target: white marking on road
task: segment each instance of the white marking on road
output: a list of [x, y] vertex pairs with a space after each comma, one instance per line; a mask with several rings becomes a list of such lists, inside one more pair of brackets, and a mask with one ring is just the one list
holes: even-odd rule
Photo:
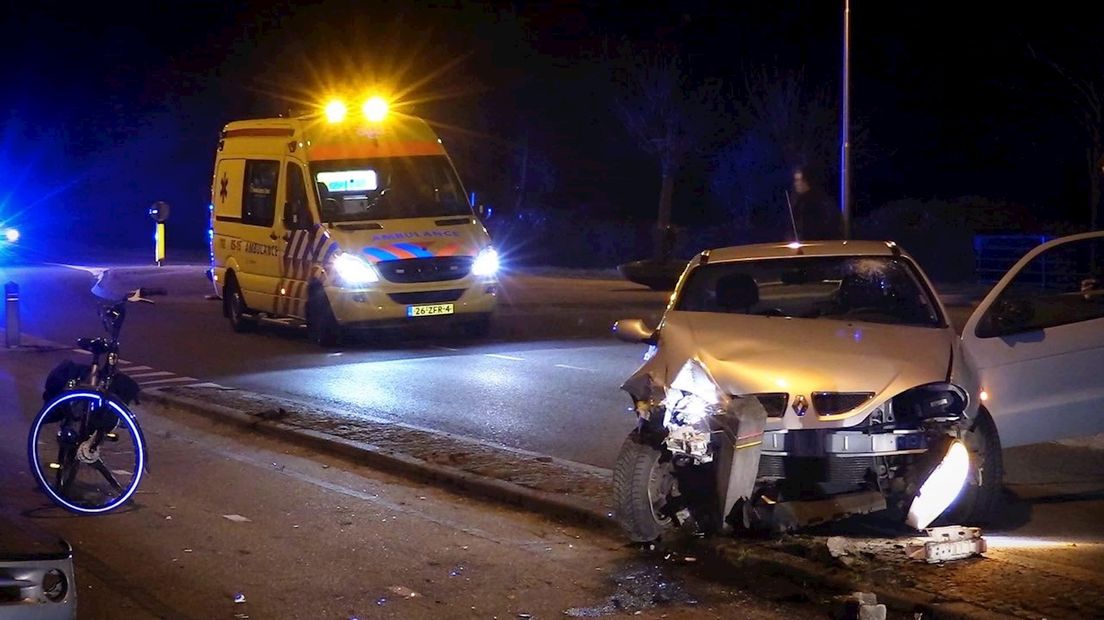
[[71, 350], [73, 352], [81, 354], [90, 355], [92, 353], [83, 349], [76, 348]]
[[110, 470], [113, 474], [126, 476], [130, 476], [132, 473], [131, 471], [121, 470]]
[[519, 357], [500, 354], [485, 354], [485, 356], [500, 359], [515, 361], [524, 361], [524, 358]]
[[558, 368], [577, 370], [584, 371], [593, 371], [596, 369], [575, 366], [564, 364], [555, 364], [554, 366]]
[[93, 276], [98, 277], [104, 272], [108, 270], [108, 268], [102, 267], [92, 267], [77, 265], [54, 263], [48, 263], [58, 266], [81, 271], [92, 274]]
[[[154, 369], [148, 366], [129, 366], [126, 370], [127, 374], [132, 373], [135, 371], [141, 372], [142, 371], [149, 371]], [[134, 377], [134, 374], [130, 374], [130, 376]]]
[[175, 377], [151, 381], [138, 381], [139, 385], [143, 387], [158, 384], [174, 382], [193, 382], [197, 379], [190, 377]]
[[193, 387], [214, 388], [228, 390], [234, 388], [229, 388], [220, 384], [215, 383], [211, 382], [202, 382], [188, 385], [183, 387]]
[[452, 352], [456, 352], [461, 349], [437, 345], [431, 345], [430, 348]]
[[142, 372], [134, 374], [130, 374], [131, 378], [137, 379], [140, 378], [145, 378], [159, 376], [171, 376], [175, 374], [167, 371], [153, 371], [151, 372]]
[[226, 515], [221, 515], [226, 519], [235, 522], [242, 523], [251, 522], [251, 520], [241, 515], [235, 514], [228, 514]]
[[124, 365], [129, 365], [133, 363], [131, 361], [119, 358], [118, 363]]

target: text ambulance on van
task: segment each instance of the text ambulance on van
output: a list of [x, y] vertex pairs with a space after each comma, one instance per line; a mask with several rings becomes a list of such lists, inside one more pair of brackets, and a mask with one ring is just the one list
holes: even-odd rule
[[355, 116], [341, 102], [331, 102], [321, 115], [230, 122], [223, 130], [216, 157], [212, 191], [212, 235], [213, 279], [223, 298], [223, 311], [237, 332], [267, 320], [306, 325], [313, 340], [323, 345], [335, 344], [345, 330], [359, 327], [429, 321], [443, 316], [471, 336], [486, 333], [496, 303], [498, 258], [486, 230], [475, 215], [440, 139], [423, 119], [389, 112], [383, 99], [371, 98]]

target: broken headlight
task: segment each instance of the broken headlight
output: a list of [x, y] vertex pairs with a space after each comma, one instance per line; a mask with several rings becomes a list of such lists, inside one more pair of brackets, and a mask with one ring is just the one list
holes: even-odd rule
[[665, 410], [664, 425], [668, 431], [665, 444], [672, 453], [689, 456], [699, 463], [711, 462], [710, 438], [711, 432], [707, 418], [724, 412], [731, 400], [719, 387], [705, 366], [698, 359], [691, 359], [682, 367], [668, 387], [662, 404]]

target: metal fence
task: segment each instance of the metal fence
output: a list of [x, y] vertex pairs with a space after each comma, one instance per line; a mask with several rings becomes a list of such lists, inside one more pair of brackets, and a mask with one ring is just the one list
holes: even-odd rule
[[[978, 282], [992, 284], [999, 280], [1016, 262], [1036, 246], [1053, 238], [1047, 235], [975, 235], [973, 240], [975, 257], [975, 272]], [[1040, 286], [1045, 287], [1048, 279], [1048, 270], [1053, 277], [1053, 266], [1047, 264], [1047, 259], [1033, 263], [1021, 276], [1033, 280]]]
[[[1101, 278], [1100, 263], [1104, 242], [1098, 240], [1064, 245], [1052, 249], [1036, 258], [1017, 275], [1013, 287], [1053, 291], [1075, 291], [1079, 289], [1083, 280], [1090, 277]], [[974, 246], [976, 260], [975, 271], [978, 282], [991, 284], [996, 282], [1021, 258], [1037, 245], [1051, 240], [1055, 237], [1045, 235], [975, 235]]]

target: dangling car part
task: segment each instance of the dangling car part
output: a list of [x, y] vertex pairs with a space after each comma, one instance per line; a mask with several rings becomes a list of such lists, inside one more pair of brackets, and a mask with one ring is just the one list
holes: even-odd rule
[[[1104, 367], [1104, 298], [1085, 295], [1077, 270], [1090, 265], [1077, 257], [1104, 255], [1104, 233], [1091, 233], [1049, 242], [1025, 256], [984, 299], [959, 338], [929, 280], [907, 253], [891, 242], [823, 242], [743, 246], [706, 251], [688, 263], [659, 326], [653, 330], [638, 319], [618, 321], [614, 331], [621, 340], [649, 345], [643, 366], [621, 386], [631, 395], [638, 426], [624, 445], [615, 474], [615, 501], [621, 523], [633, 540], [653, 540], [669, 528], [689, 522], [704, 530], [763, 526], [783, 530], [855, 514], [889, 509], [919, 530], [941, 515], [966, 525], [982, 524], [998, 499], [1002, 473], [1001, 445], [1036, 442], [1104, 431], [1104, 378], [1086, 369]], [[1066, 259], [1050, 267], [1047, 286], [1023, 287], [1023, 280], [1040, 272], [1034, 263], [1060, 255]]]

